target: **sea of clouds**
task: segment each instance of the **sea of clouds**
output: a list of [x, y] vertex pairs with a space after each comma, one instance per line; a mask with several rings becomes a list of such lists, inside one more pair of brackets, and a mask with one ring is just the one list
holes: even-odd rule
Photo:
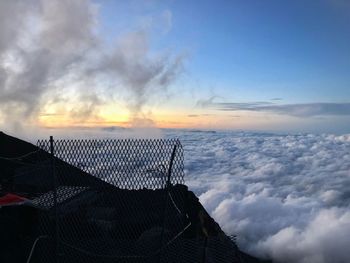
[[195, 192], [205, 207], [227, 234], [236, 234], [239, 247], [243, 250], [257, 256], [272, 259], [277, 262], [319, 263], [328, 262], [350, 262], [350, 135], [322, 135], [308, 134], [284, 135], [244, 132], [225, 132], [179, 131], [171, 130], [166, 132], [166, 137], [178, 137], [184, 146], [185, 156], [186, 182], [191, 190]]
[[[161, 130], [155, 128], [143, 129], [129, 129], [113, 127], [106, 129], [94, 129], [66, 131], [50, 130], [50, 134], [54, 134], [56, 138], [112, 138], [116, 139], [141, 138], [179, 138], [184, 148], [186, 184], [198, 197], [206, 209], [228, 235], [237, 235], [237, 242], [241, 250], [261, 258], [271, 259], [275, 262], [316, 263], [350, 263], [350, 134], [341, 135], [323, 134], [281, 134], [231, 131]], [[47, 131], [41, 134], [42, 139]]]

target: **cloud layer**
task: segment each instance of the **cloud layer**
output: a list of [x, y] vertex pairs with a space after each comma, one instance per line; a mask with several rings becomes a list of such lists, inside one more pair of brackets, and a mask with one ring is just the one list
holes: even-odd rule
[[[206, 100], [201, 100], [197, 102], [196, 106], [215, 109], [221, 111], [245, 111], [262, 112], [266, 112], [286, 115], [298, 117], [330, 116], [350, 116], [350, 103], [347, 102], [343, 103], [323, 103], [325, 102], [311, 103], [287, 104], [278, 104], [274, 102], [268, 102], [264, 101], [243, 103], [229, 102], [215, 102], [216, 99], [220, 99], [220, 97], [214, 96]], [[276, 101], [281, 100], [280, 98], [275, 98], [271, 101]]]
[[218, 110], [227, 111], [236, 111], [240, 110], [269, 112], [274, 113], [302, 117], [322, 116], [327, 115], [336, 115], [340, 116], [345, 115], [350, 115], [350, 103], [318, 103], [296, 104], [284, 104], [278, 105], [266, 102], [256, 102], [254, 103], [215, 103], [214, 108], [215, 106]]
[[[151, 29], [141, 27], [131, 32], [126, 32], [122, 35], [115, 31], [114, 43], [109, 43], [99, 31], [99, 6], [90, 0], [79, 0], [75, 1], [61, 0], [25, 0], [21, 1], [0, 1], [0, 122], [3, 118], [3, 123], [16, 122], [26, 122], [30, 119], [36, 119], [38, 115], [45, 107], [62, 102], [68, 107], [72, 118], [83, 119], [97, 112], [97, 108], [102, 102], [124, 93], [128, 94], [129, 108], [134, 118], [140, 118], [143, 107], [149, 100], [150, 95], [165, 92], [168, 86], [176, 79], [182, 68], [182, 56], [171, 52], [155, 51], [149, 46], [151, 34]], [[168, 32], [171, 27], [171, 12], [167, 10], [163, 14]], [[113, 35], [107, 37], [113, 40]]]
[[350, 135], [339, 136], [306, 134], [294, 135], [279, 135], [239, 132], [214, 132], [186, 131], [182, 132], [170, 131], [166, 135], [179, 137], [184, 144], [187, 181], [191, 189], [195, 191], [203, 204], [228, 234], [237, 234], [239, 246], [244, 250], [261, 257], [271, 258], [278, 262], [316, 263], [329, 262], [348, 262], [350, 258], [348, 247], [350, 240]]

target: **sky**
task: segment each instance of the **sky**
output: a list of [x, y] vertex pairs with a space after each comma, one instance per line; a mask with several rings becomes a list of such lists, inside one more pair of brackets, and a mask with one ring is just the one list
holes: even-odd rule
[[140, 127], [222, 129], [288, 132], [350, 133], [350, 2], [345, 0], [285, 1], [270, 0], [198, 1], [180, 1], [134, 0], [130, 1], [92, 0], [66, 1], [51, 0], [5, 1], [0, 2], [0, 122], [5, 130], [17, 130], [25, 127], [58, 128], [81, 127]]

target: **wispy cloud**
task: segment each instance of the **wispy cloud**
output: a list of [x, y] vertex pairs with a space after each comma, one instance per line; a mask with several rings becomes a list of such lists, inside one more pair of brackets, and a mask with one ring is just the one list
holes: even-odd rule
[[[150, 45], [152, 35], [149, 29], [142, 28], [120, 35], [116, 32], [114, 47], [109, 48], [103, 37], [99, 33], [99, 7], [93, 0], [80, 0], [76, 1], [58, 0], [45, 1], [41, 0], [20, 1], [0, 1], [0, 117], [8, 124], [16, 120], [20, 123], [26, 122], [30, 119], [36, 120], [46, 106], [55, 104], [56, 98], [60, 96], [67, 100], [65, 106], [69, 105], [67, 111], [71, 118], [84, 119], [96, 113], [98, 108], [105, 98], [109, 99], [111, 95], [129, 94], [128, 101], [129, 110], [135, 119], [141, 118], [143, 108], [149, 101], [150, 95], [156, 96], [166, 91], [169, 86], [175, 81], [182, 70], [182, 63], [184, 56], [169, 51], [153, 50]], [[157, 27], [158, 31], [170, 31], [172, 24], [172, 14], [170, 10], [164, 10], [159, 19], [165, 26], [164, 30]], [[109, 88], [98, 87], [97, 83], [104, 83]]]
[[345, 116], [350, 115], [350, 103], [347, 102], [343, 103], [337, 103], [323, 102], [311, 103], [289, 104], [279, 104], [271, 102], [267, 102], [263, 101], [259, 102], [237, 103], [225, 102], [214, 102], [215, 98], [211, 98], [204, 102], [197, 103], [197, 106], [214, 109], [221, 111], [245, 111], [264, 112], [268, 112], [278, 114], [300, 117], [328, 116]]
[[304, 104], [292, 104], [276, 105], [256, 107], [256, 111], [267, 111], [276, 113], [302, 117], [322, 116], [329, 115], [350, 115], [350, 103], [308, 103]]

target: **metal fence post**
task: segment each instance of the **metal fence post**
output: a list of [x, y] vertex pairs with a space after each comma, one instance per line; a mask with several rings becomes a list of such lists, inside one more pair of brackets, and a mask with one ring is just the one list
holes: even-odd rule
[[55, 155], [54, 148], [54, 141], [53, 136], [50, 136], [50, 144], [51, 162], [52, 174], [53, 190], [54, 206], [55, 226], [55, 259], [56, 263], [59, 263], [59, 221], [58, 216], [57, 197], [57, 189], [58, 185], [56, 173], [55, 164], [55, 158], [54, 153]]
[[177, 146], [175, 143], [172, 153], [168, 169], [166, 186], [165, 191], [166, 196], [165, 201], [163, 217], [163, 225], [161, 234], [160, 251], [158, 262], [161, 262], [162, 249], [164, 241], [165, 228], [166, 222], [167, 213], [168, 205], [169, 193], [171, 185], [171, 178], [172, 168], [176, 152]]
[[174, 146], [171, 157], [168, 171], [167, 179], [167, 183], [166, 187], [168, 190], [168, 192], [171, 185], [171, 178], [172, 168], [176, 152], [177, 146], [178, 145], [174, 145]]

